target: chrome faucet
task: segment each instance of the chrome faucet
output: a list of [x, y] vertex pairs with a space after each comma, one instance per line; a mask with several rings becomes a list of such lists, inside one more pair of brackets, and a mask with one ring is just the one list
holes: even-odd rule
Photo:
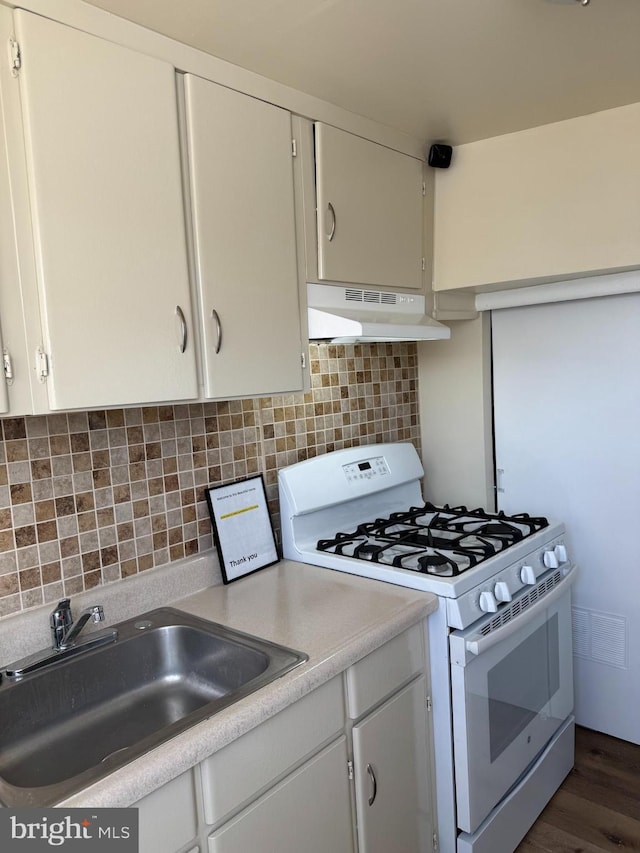
[[105, 620], [103, 606], [97, 605], [83, 611], [74, 623], [69, 598], [60, 600], [50, 617], [50, 624], [52, 635], [52, 647], [36, 652], [9, 665], [2, 673], [9, 679], [19, 679], [44, 667], [53, 665], [74, 656], [87, 652], [100, 646], [114, 642], [119, 634], [116, 629], [105, 629], [91, 633], [78, 642], [78, 638], [86, 623], [91, 619], [97, 623]]
[[98, 605], [90, 607], [83, 611], [74, 623], [70, 603], [68, 598], [60, 601], [50, 617], [50, 623], [52, 634], [52, 649], [63, 651], [72, 647], [75, 643], [78, 636], [88, 621], [92, 619], [95, 624], [104, 620], [104, 611], [102, 606]]

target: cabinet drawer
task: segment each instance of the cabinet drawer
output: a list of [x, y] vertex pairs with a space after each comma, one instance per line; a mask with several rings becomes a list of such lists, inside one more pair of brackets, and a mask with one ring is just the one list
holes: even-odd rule
[[349, 718], [356, 719], [398, 688], [414, 675], [425, 670], [423, 623], [419, 622], [348, 669], [346, 674], [347, 690], [347, 706]]
[[297, 851], [310, 853], [353, 853], [353, 839], [347, 765], [346, 737], [342, 737], [328, 747], [284, 780], [255, 803], [208, 838], [209, 853], [248, 853], [253, 850], [262, 853], [287, 853]]
[[344, 726], [344, 702], [342, 678], [336, 677], [213, 755], [201, 764], [205, 819], [208, 824], [216, 824], [225, 816], [257, 795], [270, 783], [342, 730]]

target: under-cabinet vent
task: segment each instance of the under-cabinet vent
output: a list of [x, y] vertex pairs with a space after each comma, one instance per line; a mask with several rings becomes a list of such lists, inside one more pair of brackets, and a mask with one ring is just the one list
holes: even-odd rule
[[427, 315], [425, 296], [411, 293], [394, 293], [377, 290], [319, 284], [308, 281], [307, 290], [309, 340], [331, 340], [338, 343], [347, 344], [367, 342], [391, 342], [446, 339], [450, 337], [450, 330]]
[[397, 294], [388, 292], [364, 290], [352, 288], [345, 288], [345, 299], [347, 302], [370, 303], [392, 305], [397, 305]]
[[627, 621], [625, 617], [577, 607], [572, 607], [573, 651], [575, 656], [600, 663], [624, 669], [628, 668], [628, 640]]
[[557, 571], [552, 575], [520, 597], [509, 606], [500, 610], [498, 614], [489, 622], [481, 628], [480, 633], [485, 636], [500, 628], [518, 616], [559, 584], [563, 577], [561, 571]]

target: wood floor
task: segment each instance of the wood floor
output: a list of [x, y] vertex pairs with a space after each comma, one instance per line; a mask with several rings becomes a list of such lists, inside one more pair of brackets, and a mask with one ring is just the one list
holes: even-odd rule
[[516, 853], [597, 853], [601, 851], [640, 851], [640, 747], [584, 728], [576, 728], [576, 760], [574, 768], [518, 848]]

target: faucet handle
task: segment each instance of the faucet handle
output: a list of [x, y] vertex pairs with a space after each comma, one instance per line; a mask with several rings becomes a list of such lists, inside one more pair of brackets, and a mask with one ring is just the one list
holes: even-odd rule
[[72, 624], [72, 615], [69, 597], [59, 601], [55, 609], [50, 616], [50, 624], [52, 635], [52, 648], [58, 649], [66, 633]]
[[50, 617], [51, 626], [54, 627], [54, 624], [68, 620], [69, 624], [72, 620], [71, 611], [71, 603], [69, 598], [66, 598], [59, 601], [56, 607]]

